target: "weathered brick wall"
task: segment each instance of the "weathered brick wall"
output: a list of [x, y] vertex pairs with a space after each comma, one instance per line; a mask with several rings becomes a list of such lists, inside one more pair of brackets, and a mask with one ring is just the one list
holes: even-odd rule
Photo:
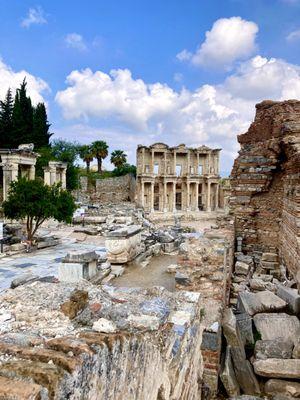
[[277, 251], [281, 257], [281, 261], [295, 277], [300, 270], [300, 139], [300, 101], [291, 100], [283, 102], [264, 101], [256, 106], [257, 110], [256, 116], [247, 133], [238, 136], [238, 140], [241, 145], [239, 156], [235, 161], [231, 175], [232, 196], [231, 201], [232, 210], [235, 215], [235, 222], [236, 236], [243, 237], [243, 250], [247, 253], [255, 253], [259, 256], [260, 252]]
[[120, 177], [109, 178], [105, 179], [97, 179], [95, 185], [93, 186], [88, 185], [86, 177], [81, 177], [80, 181], [81, 187], [76, 196], [85, 200], [86, 201], [105, 203], [118, 203], [126, 201], [135, 201], [135, 179], [132, 174], [128, 174]]

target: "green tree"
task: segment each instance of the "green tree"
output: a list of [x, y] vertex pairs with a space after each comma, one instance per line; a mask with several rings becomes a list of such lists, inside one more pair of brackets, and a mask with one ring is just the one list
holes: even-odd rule
[[98, 173], [101, 173], [102, 171], [102, 160], [107, 157], [108, 153], [108, 146], [106, 142], [104, 141], [96, 141], [92, 143], [92, 148], [94, 155], [97, 160], [98, 166]]
[[51, 144], [52, 150], [52, 154], [55, 160], [56, 160], [68, 163], [66, 175], [67, 187], [70, 190], [75, 190], [78, 186], [78, 180], [79, 168], [77, 164], [76, 166], [76, 161], [78, 156], [79, 150], [79, 144], [75, 142], [72, 142], [61, 139], [55, 139]]
[[47, 117], [46, 107], [45, 107], [44, 103], [40, 103], [34, 108], [33, 113], [33, 125], [32, 140], [35, 146], [35, 148], [39, 149], [42, 147], [44, 147], [49, 145], [49, 140], [52, 135], [49, 131], [51, 124], [49, 124]]
[[125, 165], [127, 161], [127, 157], [123, 150], [116, 150], [111, 153], [111, 155], [110, 162], [117, 168], [119, 168]]
[[0, 148], [11, 148], [12, 146], [11, 140], [12, 136], [12, 130], [13, 126], [12, 123], [13, 103], [13, 99], [11, 91], [11, 89], [8, 89], [6, 96], [4, 100], [5, 101], [0, 101]]
[[20, 87], [16, 92], [12, 115], [12, 147], [16, 147], [22, 143], [29, 143], [33, 142], [33, 109], [30, 97], [27, 96], [27, 90], [26, 88], [27, 84], [25, 77]]
[[90, 170], [90, 164], [93, 160], [94, 158], [94, 154], [92, 149], [91, 146], [87, 145], [81, 145], [79, 149], [79, 155], [82, 160], [86, 163], [86, 168], [87, 174]]
[[38, 229], [46, 219], [53, 218], [60, 222], [70, 223], [76, 207], [73, 197], [70, 193], [60, 188], [60, 185], [46, 186], [41, 179], [31, 180], [24, 178], [19, 178], [19, 180], [11, 182], [8, 199], [2, 204], [4, 215], [8, 218], [18, 220], [26, 220], [27, 237], [29, 241], [32, 241]]

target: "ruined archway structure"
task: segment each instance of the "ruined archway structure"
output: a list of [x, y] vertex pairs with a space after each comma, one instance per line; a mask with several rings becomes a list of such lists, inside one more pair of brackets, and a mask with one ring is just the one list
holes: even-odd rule
[[237, 136], [241, 147], [238, 158], [235, 160], [231, 175], [232, 194], [231, 201], [231, 207], [235, 217], [235, 232], [237, 238], [242, 238], [242, 249], [245, 253], [254, 255], [258, 261], [262, 252], [277, 252], [281, 262], [295, 279], [300, 283], [300, 101], [291, 100], [282, 102], [265, 101], [256, 105], [256, 116], [248, 131], [244, 134]]

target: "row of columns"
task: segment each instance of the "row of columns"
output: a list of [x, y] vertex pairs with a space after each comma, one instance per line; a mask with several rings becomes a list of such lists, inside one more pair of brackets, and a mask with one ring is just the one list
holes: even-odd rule
[[[200, 164], [200, 155], [198, 152], [196, 155], [197, 159], [197, 163], [195, 173], [198, 174], [199, 165], [202, 165], [203, 170], [203, 174], [207, 174], [212, 173], [217, 174], [219, 170], [219, 158], [217, 155], [213, 156], [210, 152], [202, 154], [206, 154], [206, 160], [202, 160], [203, 164]], [[150, 169], [149, 173], [154, 173], [154, 169], [155, 157], [154, 158], [155, 150], [151, 149]], [[187, 155], [187, 173], [190, 173], [190, 167], [195, 167], [194, 163], [191, 164], [190, 153], [188, 150]], [[176, 174], [177, 156], [177, 152], [178, 151], [174, 150], [173, 155], [173, 174]], [[167, 174], [167, 151], [164, 151], [164, 174]], [[145, 167], [145, 147], [142, 150], [142, 166]], [[213, 157], [213, 164], [212, 161], [212, 155]]]
[[6, 200], [8, 196], [8, 192], [11, 182], [15, 181], [18, 179], [19, 175], [19, 166], [21, 167], [20, 169], [20, 173], [22, 177], [26, 176], [31, 180], [35, 178], [35, 165], [26, 165], [24, 166], [17, 163], [2, 163], [3, 181], [3, 200]]
[[[172, 212], [176, 211], [176, 182], [163, 182], [163, 194], [159, 193], [159, 197], [163, 199], [163, 206], [161, 211], [166, 212], [170, 211]], [[196, 182], [187, 182], [186, 187], [186, 202], [184, 210], [189, 211], [198, 211], [199, 209], [198, 201], [199, 195], [199, 187], [200, 183]], [[145, 203], [145, 183], [151, 184], [150, 192], [150, 202], [149, 211], [153, 212], [154, 210], [155, 193], [154, 191], [155, 185], [154, 181], [148, 182], [141, 181], [141, 205], [144, 209], [148, 207]], [[212, 206], [211, 203], [211, 182], [208, 182], [206, 186], [207, 187], [206, 194], [206, 202], [205, 207], [206, 211], [211, 211]], [[173, 188], [172, 191], [172, 196], [171, 211], [168, 202], [168, 196], [167, 187], [168, 183], [172, 183]], [[215, 200], [214, 209], [218, 208], [219, 186], [220, 185], [216, 184]], [[195, 184], [195, 192], [193, 197], [194, 201], [190, 201], [191, 184]], [[202, 195], [204, 195], [204, 192], [202, 188]], [[203, 189], [204, 183], [201, 183]], [[181, 192], [182, 197], [183, 192]], [[183, 200], [181, 196], [181, 201]]]

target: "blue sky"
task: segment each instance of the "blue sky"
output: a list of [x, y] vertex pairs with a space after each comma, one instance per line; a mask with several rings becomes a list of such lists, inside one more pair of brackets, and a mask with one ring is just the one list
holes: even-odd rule
[[111, 150], [122, 148], [127, 152], [130, 161], [134, 163], [136, 144], [163, 141], [172, 145], [184, 142], [194, 146], [203, 144], [223, 148], [221, 169], [223, 175], [229, 174], [237, 148], [236, 135], [246, 130], [254, 115], [254, 104], [265, 98], [280, 100], [288, 98], [300, 98], [300, 0], [201, 0], [103, 1], [10, 1], [0, 0], [0, 98], [4, 95], [8, 87], [16, 88], [23, 76], [27, 76], [29, 92], [35, 102], [43, 100], [47, 103], [49, 117], [55, 136], [86, 143], [99, 139], [107, 140]]

